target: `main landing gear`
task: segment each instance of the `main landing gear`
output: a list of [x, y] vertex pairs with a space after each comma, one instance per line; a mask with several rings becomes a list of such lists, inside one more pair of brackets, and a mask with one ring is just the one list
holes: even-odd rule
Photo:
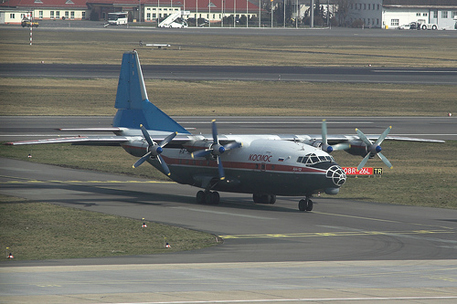
[[312, 211], [313, 207], [313, 201], [311, 200], [309, 196], [308, 196], [304, 199], [300, 200], [298, 206], [300, 211], [305, 211], [309, 212]]
[[218, 192], [214, 191], [204, 190], [206, 191], [199, 190], [201, 191], [198, 191], [196, 196], [196, 200], [198, 204], [204, 204], [215, 205], [219, 204], [220, 200], [220, 196]]

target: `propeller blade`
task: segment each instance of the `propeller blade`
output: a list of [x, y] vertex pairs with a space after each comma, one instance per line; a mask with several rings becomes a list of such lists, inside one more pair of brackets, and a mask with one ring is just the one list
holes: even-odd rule
[[208, 149], [204, 150], [203, 150], [192, 153], [191, 156], [192, 158], [199, 157], [204, 157], [210, 154], [212, 150]]
[[373, 143], [366, 137], [364, 133], [357, 128], [355, 130], [359, 136], [362, 141], [366, 144], [368, 145], [366, 146], [371, 146]]
[[214, 120], [216, 119], [212, 120], [212, 128], [213, 144], [215, 144], [213, 145], [218, 144], [218, 133], [217, 131], [216, 120]]
[[142, 164], [151, 156], [151, 152], [149, 152], [147, 153], [136, 162], [135, 163], [132, 167], [135, 168], [139, 167]]
[[159, 145], [159, 146], [163, 148], [166, 145], [174, 139], [174, 138], [178, 133], [179, 132], [175, 132], [173, 133], [172, 133], [165, 138]]
[[381, 135], [376, 141], [375, 145], [381, 145], [381, 144], [389, 133], [392, 128], [392, 126], [389, 126]]
[[203, 157], [207, 156], [211, 154], [214, 157], [216, 157], [218, 168], [219, 176], [220, 180], [225, 180], [225, 174], [223, 166], [220, 155], [230, 150], [241, 147], [243, 143], [235, 142], [230, 142], [224, 146], [220, 145], [218, 138], [218, 133], [215, 118], [212, 122], [212, 131], [213, 143], [208, 149], [197, 151], [191, 154], [192, 158], [199, 157]]
[[151, 138], [148, 132], [145, 127], [141, 124], [140, 123], [140, 128], [145, 139], [150, 147], [154, 145], [154, 143], [153, 143]]
[[392, 164], [390, 162], [382, 153], [377, 153], [378, 157], [383, 161], [385, 165], [389, 167], [391, 169], [393, 168]]
[[357, 169], [357, 171], [359, 171], [364, 167], [368, 160], [370, 156], [370, 153], [366, 153], [368, 154], [366, 155], [358, 166]]
[[381, 144], [387, 136], [392, 128], [392, 126], [389, 126], [379, 137], [374, 144], [359, 130], [356, 127], [356, 131], [362, 141], [366, 144], [367, 144], [368, 150], [369, 151], [357, 168], [357, 170], [361, 170], [363, 168], [370, 156], [376, 154], [389, 168], [393, 167], [389, 160], [381, 153], [382, 147], [381, 149]]
[[167, 175], [171, 174], [169, 169], [167, 165], [163, 159], [160, 155], [163, 151], [163, 147], [173, 140], [173, 139], [177, 134], [177, 132], [174, 132], [169, 135], [159, 144], [153, 142], [146, 128], [140, 123], [140, 128], [144, 137], [148, 144], [148, 148], [149, 152], [139, 159], [132, 167], [136, 168], [145, 162], [149, 158], [152, 156], [156, 157], [156, 158], [161, 165], [164, 171]]
[[165, 174], [169, 176], [171, 173], [166, 163], [163, 159], [161, 155], [157, 155], [157, 159], [158, 161], [161, 165], [165, 173]]
[[225, 175], [222, 163], [219, 155], [217, 155], [217, 160], [219, 175], [220, 180], [224, 180], [225, 179]]
[[322, 136], [322, 142], [326, 145], [328, 145], [327, 140], [327, 127], [325, 118], [322, 122], [321, 132]]
[[326, 120], [324, 119], [322, 122], [321, 132], [322, 136], [322, 150], [328, 153], [330, 153], [337, 150], [345, 150], [350, 148], [351, 147], [349, 143], [342, 143], [333, 145], [329, 145], [328, 143], [328, 139], [327, 134], [328, 136]]

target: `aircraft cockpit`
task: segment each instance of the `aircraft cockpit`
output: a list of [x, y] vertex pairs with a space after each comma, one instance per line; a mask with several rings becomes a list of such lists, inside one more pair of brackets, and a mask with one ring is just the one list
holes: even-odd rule
[[323, 156], [319, 156], [314, 153], [310, 153], [305, 156], [302, 156], [298, 157], [297, 162], [302, 163], [303, 163], [307, 166], [311, 166], [316, 164], [321, 163], [327, 162], [334, 163], [335, 161], [333, 157], [329, 155]]

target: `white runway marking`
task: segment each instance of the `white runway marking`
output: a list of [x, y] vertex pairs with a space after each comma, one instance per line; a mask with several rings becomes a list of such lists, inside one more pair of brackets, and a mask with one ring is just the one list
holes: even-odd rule
[[432, 300], [448, 300], [457, 299], [457, 296], [437, 296], [435, 297], [431, 296], [429, 297], [365, 297], [343, 298], [300, 298], [278, 299], [267, 299], [225, 300], [191, 301], [181, 301], [159, 302], [149, 302], [127, 303], [116, 303], [119, 304], [195, 304], [218, 303], [270, 303], [293, 302], [341, 302], [370, 301], [409, 301]]

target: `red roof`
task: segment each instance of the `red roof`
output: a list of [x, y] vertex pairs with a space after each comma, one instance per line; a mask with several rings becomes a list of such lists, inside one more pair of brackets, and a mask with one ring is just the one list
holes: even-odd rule
[[[234, 11], [241, 13], [246, 13], [246, 6], [248, 6], [248, 11], [253, 12], [258, 12], [258, 6], [246, 0], [140, 0], [143, 5], [160, 6], [168, 6], [172, 4], [175, 6], [179, 6], [183, 9], [195, 12], [198, 4], [198, 12], [219, 12], [223, 11], [229, 13]], [[87, 8], [87, 4], [97, 5], [98, 4], [103, 4], [108, 5], [113, 4], [117, 6], [137, 6], [139, 1], [137, 0], [7, 0], [3, 3], [0, 3], [0, 6], [4, 7], [25, 8], [72, 8], [76, 9]], [[221, 8], [223, 4], [225, 8]]]
[[[143, 5], [158, 6], [168, 6], [172, 5], [176, 7], [180, 7], [185, 10], [195, 12], [198, 3], [198, 12], [207, 12], [210, 10], [213, 12], [222, 12], [222, 3], [225, 6], [223, 10], [226, 12], [233, 12], [235, 3], [234, 2], [236, 1], [236, 11], [241, 13], [246, 12], [246, 5], [248, 5], [248, 10], [252, 12], [258, 12], [258, 6], [246, 0], [140, 0]], [[138, 6], [138, 0], [85, 0], [90, 4], [94, 5], [99, 4], [116, 4], [117, 7], [122, 5], [129, 6]], [[209, 10], [209, 5], [211, 7]]]
[[87, 5], [86, 4], [87, 0], [7, 0], [0, 4], [0, 6], [4, 7], [27, 8], [27, 9], [34, 8], [61, 8], [86, 9]]
[[[234, 11], [234, 8], [237, 13], [246, 13], [246, 9], [251, 12], [258, 12], [258, 6], [246, 0], [193, 0], [185, 0], [185, 8], [183, 7], [184, 10], [188, 10], [194, 12], [196, 11], [197, 3], [198, 5], [198, 12], [208, 12], [209, 10], [212, 12], [219, 12], [223, 11], [229, 13]], [[184, 2], [184, 0], [179, 0], [179, 2]], [[222, 10], [222, 5], [225, 7]], [[163, 0], [168, 2], [170, 0]], [[175, 2], [173, 0], [173, 5]]]

